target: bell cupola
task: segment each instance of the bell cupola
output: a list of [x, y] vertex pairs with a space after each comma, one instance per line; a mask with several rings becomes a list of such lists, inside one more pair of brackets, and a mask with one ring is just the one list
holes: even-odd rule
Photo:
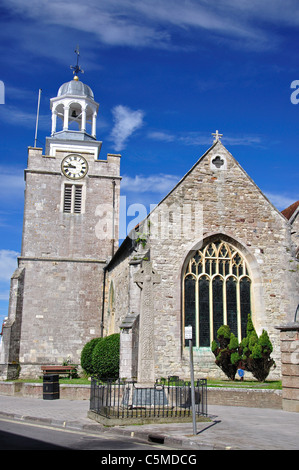
[[[96, 140], [96, 120], [99, 104], [94, 101], [94, 96], [91, 88], [79, 80], [77, 74], [72, 80], [60, 86], [57, 97], [50, 99], [50, 106], [52, 113], [52, 124], [51, 137], [57, 137], [58, 132], [63, 132], [65, 137], [68, 132], [80, 132], [86, 134], [86, 137], [90, 137]], [[58, 119], [62, 120], [62, 129], [58, 131]]]
[[80, 81], [78, 75], [83, 72], [78, 64], [80, 50], [76, 49], [77, 59], [77, 65], [71, 67], [74, 71], [73, 79], [61, 85], [56, 96], [50, 100], [50, 107], [52, 114], [51, 138], [47, 138], [47, 146], [46, 150], [49, 155], [53, 153], [51, 148], [55, 142], [85, 142], [85, 146], [88, 143], [96, 142], [96, 122], [99, 106], [99, 104], [95, 101], [93, 92], [89, 86]]

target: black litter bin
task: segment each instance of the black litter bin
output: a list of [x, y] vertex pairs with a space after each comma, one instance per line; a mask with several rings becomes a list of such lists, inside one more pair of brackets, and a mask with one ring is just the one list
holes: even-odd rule
[[45, 374], [43, 378], [43, 399], [46, 400], [50, 400], [59, 399], [59, 375], [55, 375]]

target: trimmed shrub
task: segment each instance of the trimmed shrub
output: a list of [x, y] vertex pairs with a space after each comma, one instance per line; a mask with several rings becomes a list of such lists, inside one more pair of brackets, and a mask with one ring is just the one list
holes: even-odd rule
[[81, 353], [81, 366], [85, 373], [89, 376], [93, 375], [92, 362], [92, 357], [93, 351], [95, 347], [99, 342], [103, 340], [103, 338], [95, 338], [93, 339], [87, 343], [85, 345]]
[[120, 334], [116, 333], [101, 339], [103, 341], [98, 342], [93, 350], [92, 357], [92, 368], [94, 375], [98, 376], [103, 381], [110, 379], [117, 379], [119, 376], [119, 368], [120, 346]]
[[251, 315], [248, 315], [247, 327], [246, 331], [247, 335], [239, 345], [237, 339], [231, 331], [228, 325], [224, 325], [219, 328], [217, 332], [217, 337], [218, 343], [214, 340], [212, 343], [212, 351], [216, 358], [215, 362], [227, 376], [229, 379], [234, 380], [238, 367], [241, 367], [245, 370], [250, 372], [258, 381], [263, 382], [268, 375], [272, 366], [275, 366], [275, 362], [270, 356], [273, 348], [267, 332], [264, 330], [259, 338], [252, 323]]
[[223, 348], [226, 347], [230, 340], [231, 332], [230, 327], [227, 325], [223, 325], [218, 329], [217, 334], [217, 338]]
[[242, 359], [244, 363], [244, 369], [252, 373], [252, 374], [258, 381], [263, 382], [267, 377], [269, 373], [272, 366], [276, 366], [274, 360], [270, 356], [273, 349], [272, 344], [267, 333], [264, 329], [260, 337], [252, 333], [250, 337], [248, 342], [248, 346], [245, 351], [246, 352], [242, 351], [242, 347], [240, 344], [240, 350], [242, 354]]
[[229, 379], [234, 380], [237, 371], [240, 358], [238, 351], [238, 341], [234, 334], [231, 331], [229, 325], [223, 325], [218, 329], [217, 334], [217, 338], [219, 346], [215, 340], [212, 343], [212, 351], [216, 358], [215, 362], [227, 376]]
[[259, 338], [251, 321], [251, 316], [248, 314], [247, 335], [240, 343], [239, 349], [242, 360], [243, 368], [251, 373], [258, 381], [263, 382], [268, 375], [272, 366], [276, 366], [274, 361], [270, 356], [273, 350], [272, 344], [267, 333], [264, 329]]

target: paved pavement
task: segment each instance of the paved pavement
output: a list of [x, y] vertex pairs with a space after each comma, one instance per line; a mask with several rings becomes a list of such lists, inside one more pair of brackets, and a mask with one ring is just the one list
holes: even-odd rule
[[171, 446], [175, 449], [212, 450], [299, 450], [299, 413], [269, 409], [209, 405], [208, 410], [210, 421], [197, 423], [197, 435], [193, 435], [193, 428], [192, 423], [185, 423], [120, 426], [108, 428], [86, 417], [89, 407], [89, 400], [69, 400], [65, 399], [49, 400], [11, 396], [0, 396], [0, 418], [7, 418], [44, 424], [95, 433], [110, 433], [130, 436], [148, 441], [150, 439], [162, 440], [167, 447]]

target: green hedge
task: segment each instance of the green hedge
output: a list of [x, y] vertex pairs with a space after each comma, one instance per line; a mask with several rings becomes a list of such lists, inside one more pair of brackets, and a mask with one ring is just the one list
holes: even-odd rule
[[120, 334], [116, 333], [101, 339], [103, 340], [97, 343], [93, 351], [92, 358], [92, 365], [93, 373], [97, 376], [102, 380], [113, 379], [117, 379], [119, 376], [119, 368], [120, 346]]
[[81, 354], [81, 365], [87, 375], [91, 376], [92, 375], [98, 376], [101, 380], [114, 379], [119, 378], [119, 366], [120, 334], [113, 334], [104, 338], [96, 338], [87, 343], [84, 347]]
[[81, 353], [81, 366], [87, 375], [89, 376], [93, 375], [92, 362], [92, 357], [93, 351], [96, 345], [104, 339], [102, 338], [95, 338], [93, 339], [87, 343], [85, 345]]

